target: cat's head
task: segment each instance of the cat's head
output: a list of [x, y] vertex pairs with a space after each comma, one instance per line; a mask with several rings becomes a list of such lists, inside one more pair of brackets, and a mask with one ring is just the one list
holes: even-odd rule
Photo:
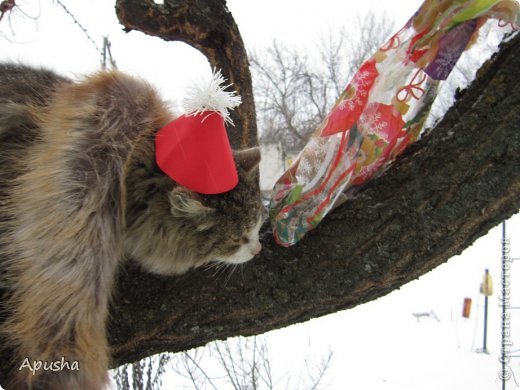
[[260, 159], [259, 147], [234, 152], [239, 180], [235, 188], [227, 192], [214, 195], [205, 195], [193, 192], [181, 186], [174, 186], [165, 196], [158, 192], [149, 200], [146, 212], [139, 215], [129, 228], [126, 243], [127, 252], [151, 272], [165, 274], [180, 273], [213, 261], [231, 264], [238, 264], [250, 260], [260, 252], [259, 231], [265, 215], [258, 183], [258, 166]]
[[209, 259], [226, 263], [237, 264], [250, 260], [261, 251], [261, 245], [259, 239], [259, 231], [265, 215], [256, 178], [256, 169], [260, 161], [260, 153], [258, 147], [234, 152], [239, 178], [239, 183], [233, 190], [217, 195], [204, 195], [195, 193], [182, 187], [175, 187], [169, 195], [172, 216], [176, 219], [184, 222], [212, 243]]

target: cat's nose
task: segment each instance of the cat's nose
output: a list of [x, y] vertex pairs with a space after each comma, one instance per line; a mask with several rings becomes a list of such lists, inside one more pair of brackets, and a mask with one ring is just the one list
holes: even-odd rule
[[260, 242], [258, 242], [252, 253], [256, 256], [257, 255], [261, 252], [262, 246]]

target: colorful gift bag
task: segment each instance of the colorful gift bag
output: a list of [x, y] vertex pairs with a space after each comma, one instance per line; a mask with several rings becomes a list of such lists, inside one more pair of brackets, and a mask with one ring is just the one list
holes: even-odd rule
[[520, 25], [520, 8], [517, 1], [465, 0], [426, 0], [404, 27], [399, 31], [367, 61], [361, 66], [328, 115], [290, 167], [275, 184], [270, 206], [270, 213], [274, 236], [278, 244], [285, 246], [293, 245], [318, 224], [332, 207], [339, 196], [344, 193], [348, 196], [378, 173], [393, 160], [411, 143], [417, 139], [436, 97], [439, 82], [446, 79], [465, 50], [470, 47], [483, 23], [491, 17], [516, 26]]

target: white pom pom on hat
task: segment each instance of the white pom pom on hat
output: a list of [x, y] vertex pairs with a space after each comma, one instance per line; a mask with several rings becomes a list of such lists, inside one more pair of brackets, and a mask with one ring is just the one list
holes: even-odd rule
[[220, 114], [226, 123], [233, 125], [229, 111], [239, 106], [242, 102], [241, 97], [234, 91], [230, 92], [226, 91], [232, 84], [225, 85], [226, 81], [220, 71], [214, 71], [211, 79], [207, 82], [203, 82], [189, 86], [187, 93], [183, 100], [183, 107], [187, 115], [194, 115], [203, 114], [209, 112], [216, 112]]

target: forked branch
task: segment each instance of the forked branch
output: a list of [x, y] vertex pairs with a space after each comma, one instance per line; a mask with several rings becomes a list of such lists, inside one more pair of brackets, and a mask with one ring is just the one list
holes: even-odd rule
[[[116, 0], [116, 12], [120, 21], [125, 27], [126, 31], [137, 30], [167, 41], [181, 41], [199, 50], [208, 60], [211, 66], [222, 70], [222, 74], [229, 81], [242, 97], [243, 104], [231, 114], [235, 127], [228, 128], [231, 144], [235, 148], [257, 145], [257, 129], [251, 77], [247, 53], [241, 35], [233, 17], [227, 8], [225, 0], [167, 0], [162, 4], [157, 4], [152, 0]], [[153, 60], [149, 63], [153, 67]]]

